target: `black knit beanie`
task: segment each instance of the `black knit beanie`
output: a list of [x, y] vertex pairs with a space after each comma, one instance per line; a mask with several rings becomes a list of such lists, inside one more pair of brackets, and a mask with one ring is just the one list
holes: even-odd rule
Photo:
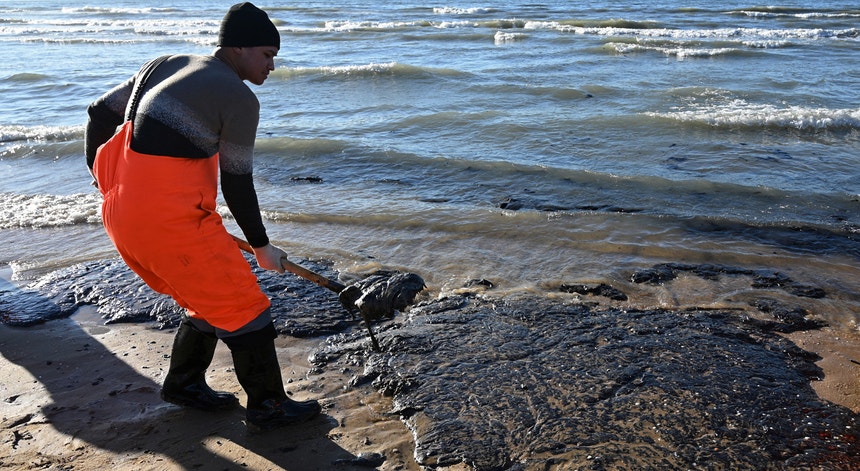
[[280, 34], [265, 12], [249, 2], [244, 2], [232, 6], [224, 17], [221, 23], [217, 45], [223, 47], [243, 47], [274, 46], [280, 48]]

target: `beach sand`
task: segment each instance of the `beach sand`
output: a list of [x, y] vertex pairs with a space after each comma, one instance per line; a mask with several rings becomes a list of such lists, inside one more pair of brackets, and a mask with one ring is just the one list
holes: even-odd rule
[[[349, 379], [363, 368], [362, 364], [340, 371], [314, 371], [307, 356], [322, 339], [299, 339], [281, 336], [276, 342], [286, 388], [297, 399], [317, 398], [324, 404], [323, 415], [311, 422], [261, 434], [248, 433], [244, 424], [244, 408], [214, 414], [185, 409], [160, 401], [158, 389], [167, 369], [174, 329], [160, 331], [147, 324], [104, 324], [92, 307], [81, 308], [73, 317], [26, 328], [0, 326], [0, 432], [0, 469], [88, 470], [92, 469], [145, 470], [329, 470], [420, 470], [413, 457], [412, 435], [396, 415], [390, 414], [391, 401], [369, 387], [348, 388]], [[803, 348], [820, 354], [825, 378], [812, 384], [821, 397], [860, 412], [860, 363], [860, 340], [825, 329], [793, 334], [789, 337]], [[245, 396], [236, 379], [228, 349], [220, 342], [207, 379], [214, 388], [236, 393], [244, 405]], [[446, 470], [467, 470], [463, 464]]]

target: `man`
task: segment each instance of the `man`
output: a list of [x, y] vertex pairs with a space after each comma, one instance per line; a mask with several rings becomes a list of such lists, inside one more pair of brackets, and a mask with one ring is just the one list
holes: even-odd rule
[[284, 273], [281, 264], [286, 252], [270, 244], [262, 219], [253, 182], [253, 150], [259, 118], [259, 100], [243, 81], [261, 85], [273, 69], [281, 37], [266, 13], [250, 3], [233, 5], [222, 20], [216, 51], [211, 56], [177, 55], [162, 57], [145, 65], [134, 77], [111, 90], [89, 106], [85, 143], [88, 166], [104, 198], [102, 212], [105, 229], [125, 262], [154, 290], [170, 295], [185, 311], [174, 341], [169, 369], [160, 396], [168, 402], [211, 411], [238, 406], [238, 399], [232, 394], [213, 391], [203, 378], [219, 338], [230, 348], [238, 380], [247, 394], [247, 421], [250, 428], [268, 429], [304, 421], [318, 415], [321, 409], [317, 401], [295, 402], [286, 395], [274, 346], [276, 334], [269, 311], [270, 301], [260, 289], [255, 276], [215, 210], [219, 172], [222, 195], [250, 245], [260, 267]]

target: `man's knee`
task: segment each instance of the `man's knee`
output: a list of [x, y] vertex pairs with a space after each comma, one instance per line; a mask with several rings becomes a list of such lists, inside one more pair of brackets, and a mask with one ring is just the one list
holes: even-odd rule
[[231, 335], [220, 337], [231, 351], [240, 351], [253, 349], [271, 341], [277, 337], [277, 332], [274, 327], [274, 324], [270, 321], [266, 326], [261, 329], [242, 333], [238, 335]]

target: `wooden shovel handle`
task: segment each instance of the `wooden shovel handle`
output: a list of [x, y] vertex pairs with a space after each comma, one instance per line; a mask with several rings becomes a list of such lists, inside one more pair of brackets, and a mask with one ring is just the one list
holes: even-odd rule
[[[336, 293], [340, 293], [345, 287], [344, 285], [292, 262], [285, 258], [281, 258], [282, 267], [287, 271], [312, 282], [320, 286], [327, 288]], [[251, 245], [246, 241], [238, 237], [231, 235], [241, 249], [251, 254], [254, 253]]]

